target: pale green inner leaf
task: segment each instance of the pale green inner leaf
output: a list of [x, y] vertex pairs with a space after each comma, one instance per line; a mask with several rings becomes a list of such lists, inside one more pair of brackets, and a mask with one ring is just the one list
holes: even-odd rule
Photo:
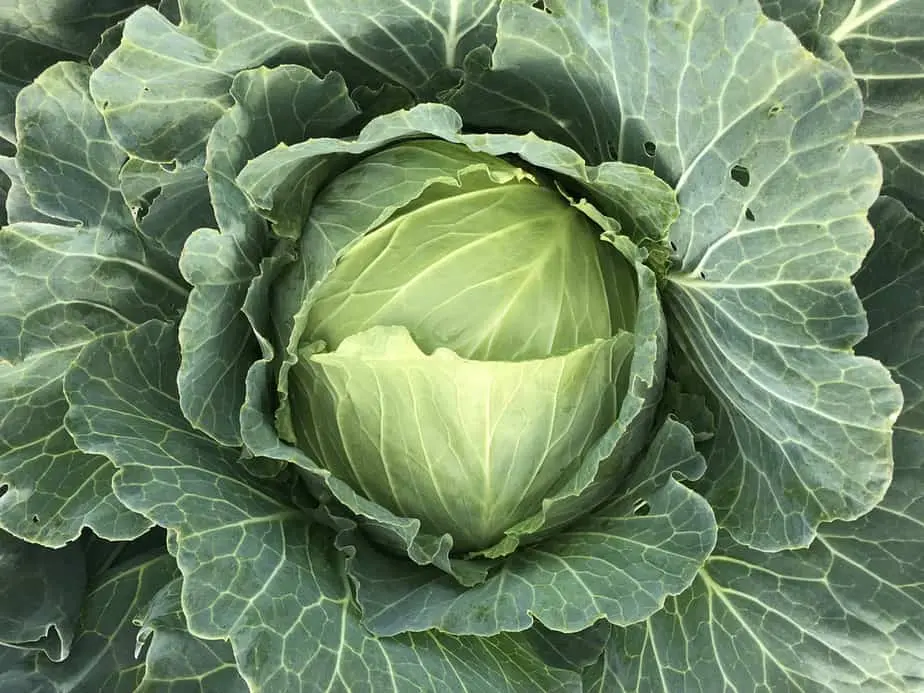
[[448, 349], [437, 349], [431, 356], [422, 352], [405, 328], [376, 327], [345, 339], [335, 353], [311, 353], [306, 348], [292, 374], [293, 413], [301, 444], [325, 462], [325, 467], [375, 501], [404, 516], [419, 518], [426, 532], [452, 534], [458, 551], [487, 547], [501, 538], [504, 530], [538, 510], [543, 498], [616, 419], [631, 352], [632, 338], [629, 333], [591, 343], [568, 354], [534, 361], [488, 362], [466, 360]]
[[425, 353], [444, 346], [467, 358], [485, 360], [523, 360], [565, 353], [595, 340], [608, 338], [620, 328], [631, 327], [636, 296], [632, 269], [613, 247], [600, 239], [593, 223], [556, 191], [522, 174], [499, 185], [495, 174], [476, 169], [464, 176], [461, 187], [437, 184], [383, 225], [352, 245], [312, 294], [302, 345], [323, 341], [332, 350], [351, 335], [378, 325], [404, 325]]

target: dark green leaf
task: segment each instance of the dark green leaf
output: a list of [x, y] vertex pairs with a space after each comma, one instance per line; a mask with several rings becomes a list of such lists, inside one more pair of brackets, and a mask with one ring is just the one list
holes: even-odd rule
[[145, 613], [138, 621], [141, 628], [137, 644], [146, 648], [144, 677], [135, 693], [247, 693], [249, 689], [238, 672], [230, 644], [220, 640], [207, 641], [192, 636], [188, 631], [181, 603], [182, 580], [177, 579], [165, 586], [152, 600]]
[[0, 399], [4, 414], [0, 422], [0, 485], [8, 489], [0, 500], [0, 523], [8, 532], [54, 548], [76, 538], [83, 527], [90, 527], [96, 534], [111, 539], [132, 539], [149, 528], [149, 522], [124, 508], [112, 494], [111, 483], [115, 469], [105, 458], [79, 452], [62, 422], [68, 406], [63, 388], [63, 376], [83, 347], [105, 333], [124, 330], [153, 317], [172, 318], [186, 295], [180, 286], [147, 266], [145, 250], [136, 235], [75, 229], [42, 224], [20, 224], [0, 229]]
[[68, 657], [86, 586], [86, 571], [83, 553], [79, 545], [73, 544], [54, 550], [25, 542], [0, 530], [0, 579], [5, 597], [0, 605], [0, 642], [42, 652], [52, 661], [60, 661]]
[[[852, 71], [863, 94], [864, 114], [859, 130], [860, 139], [873, 145], [882, 160], [885, 178], [883, 192], [899, 199], [920, 218], [924, 217], [924, 104], [920, 97], [924, 84], [924, 4], [919, 0], [809, 0], [762, 0], [763, 8], [771, 17], [783, 21], [800, 36], [811, 51], [829, 41], [837, 47], [836, 61]], [[818, 51], [820, 56], [829, 60], [833, 57], [825, 51]]]
[[[161, 551], [116, 565], [91, 583], [83, 604], [77, 638], [67, 659], [59, 663], [51, 662], [41, 654], [31, 654], [21, 659], [7, 675], [10, 682], [4, 681], [4, 674], [0, 672], [0, 683], [4, 689], [27, 693], [134, 693], [144, 674], [144, 663], [135, 656], [137, 632], [133, 619], [164, 586], [176, 577], [176, 564], [172, 558]], [[4, 671], [3, 653], [0, 651], [0, 671]]]
[[211, 128], [228, 105], [232, 76], [242, 70], [269, 63], [303, 63], [320, 75], [334, 71], [344, 76], [350, 87], [397, 85], [425, 100], [458, 82], [457, 70], [468, 51], [492, 40], [496, 0], [468, 0], [464, 3], [446, 0], [362, 0], [358, 2], [309, 2], [286, 0], [270, 4], [257, 0], [179, 2], [183, 21], [178, 29], [153, 10], [141, 9], [126, 21], [123, 43], [94, 75], [93, 92], [115, 137], [126, 150], [141, 158], [163, 162], [194, 157], [202, 149]]
[[870, 319], [870, 333], [857, 350], [884, 361], [902, 387], [906, 403], [894, 429], [895, 469], [893, 482], [884, 500], [870, 513], [854, 521], [823, 524], [810, 548], [766, 554], [741, 547], [725, 535], [688, 592], [667, 602], [665, 609], [640, 625], [615, 631], [604, 658], [597, 665], [590, 690], [704, 693], [761, 690], [785, 693], [910, 693], [924, 690], [924, 650], [920, 647], [924, 630], [924, 225], [895, 200], [880, 197], [870, 216], [877, 232], [876, 243], [855, 280]]
[[91, 227], [103, 227], [120, 232], [134, 232], [134, 222], [122, 198], [118, 176], [126, 157], [123, 151], [110, 140], [104, 121], [90, 98], [87, 89], [91, 71], [89, 67], [75, 63], [60, 63], [50, 68], [20, 92], [17, 102], [16, 128], [17, 136], [17, 162], [22, 180], [36, 210], [51, 217]]
[[303, 67], [287, 65], [272, 69], [261, 68], [237, 74], [230, 91], [236, 102], [218, 121], [209, 138], [206, 163], [211, 201], [220, 230], [200, 229], [189, 237], [182, 260], [183, 275], [195, 286], [179, 328], [183, 357], [179, 374], [181, 406], [191, 423], [224, 444], [241, 444], [239, 421], [247, 370], [257, 357], [253, 328], [265, 326], [269, 315], [250, 316], [254, 323], [250, 324], [241, 309], [269, 242], [266, 222], [252, 211], [234, 179], [248, 160], [284, 142], [297, 142], [305, 138], [330, 135], [358, 115], [341, 78], [333, 74], [322, 80]]

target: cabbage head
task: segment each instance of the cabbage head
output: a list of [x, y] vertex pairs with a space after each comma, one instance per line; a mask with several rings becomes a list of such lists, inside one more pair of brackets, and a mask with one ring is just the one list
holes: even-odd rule
[[539, 693], [910, 693], [924, 682], [924, 47], [924, 0], [348, 0], [54, 0], [38, 3], [0, 3], [0, 583], [0, 690], [28, 693]]
[[[300, 242], [303, 257], [313, 257], [314, 236], [335, 223], [349, 224], [337, 206], [346, 197], [367, 200], [381, 190], [381, 170], [427, 169], [428, 175], [404, 198], [383, 208], [372, 229], [354, 228], [332, 264], [316, 275], [295, 263], [275, 286], [274, 320], [287, 339], [289, 359], [280, 376], [280, 432], [336, 476], [392, 512], [420, 520], [423, 532], [450, 537], [456, 552], [491, 548], [512, 528], [540, 511], [544, 500], [567, 480], [617, 419], [628, 388], [638, 288], [634, 259], [623, 256], [598, 225], [558, 190], [504, 160], [440, 140], [400, 142], [368, 156], [332, 180], [316, 199]], [[622, 476], [641, 446], [640, 441], [606, 460], [611, 476]], [[302, 301], [293, 317], [293, 295]]]

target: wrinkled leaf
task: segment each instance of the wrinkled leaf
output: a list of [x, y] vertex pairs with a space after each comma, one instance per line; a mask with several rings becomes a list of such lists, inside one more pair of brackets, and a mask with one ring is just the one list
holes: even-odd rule
[[125, 153], [110, 140], [103, 120], [89, 96], [87, 89], [91, 71], [88, 66], [64, 62], [51, 67], [20, 93], [17, 100], [17, 162], [23, 183], [36, 210], [54, 218], [91, 227], [104, 227], [120, 232], [134, 232], [134, 222], [122, 198], [118, 177], [120, 168], [126, 159]]
[[[111, 493], [112, 467], [104, 458], [79, 453], [62, 424], [67, 407], [60, 379], [82, 347], [102, 334], [122, 330], [153, 317], [174, 318], [186, 292], [164, 269], [160, 258], [139, 236], [120, 192], [118, 174], [126, 156], [110, 142], [103, 121], [87, 95], [88, 67], [64, 62], [49, 69], [19, 94], [17, 120], [18, 144], [16, 166], [8, 169], [14, 184], [7, 202], [9, 212], [24, 222], [0, 230], [0, 394], [6, 411], [0, 427], [0, 484], [8, 490], [0, 502], [0, 524], [11, 533], [48, 546], [59, 546], [77, 537], [84, 526], [109, 539], [130, 539], [142, 533], [150, 524], [122, 506]], [[45, 223], [50, 215], [82, 226], [74, 229]]]
[[[60, 663], [51, 662], [41, 654], [32, 654], [20, 660], [11, 674], [9, 688], [0, 673], [0, 684], [7, 690], [25, 693], [134, 693], [144, 674], [144, 662], [135, 657], [137, 628], [132, 620], [163, 587], [177, 576], [174, 559], [160, 550], [116, 565], [92, 581], [83, 603], [78, 631], [68, 658]], [[0, 652], [0, 672], [4, 670], [3, 654]], [[28, 685], [32, 688], [16, 688]]]
[[259, 261], [268, 248], [266, 223], [251, 210], [233, 180], [249, 159], [283, 142], [330, 134], [358, 115], [341, 78], [333, 74], [322, 80], [303, 67], [287, 65], [272, 69], [261, 68], [237, 74], [230, 90], [236, 104], [223, 114], [209, 137], [205, 167], [208, 174], [208, 196], [202, 196], [213, 205], [220, 232], [207, 228], [195, 231], [187, 240], [181, 266], [186, 279], [194, 285], [179, 332], [183, 355], [179, 374], [181, 405], [191, 423], [224, 444], [240, 445], [239, 412], [244, 399], [246, 372], [257, 356], [252, 328], [242, 310], [249, 284], [258, 272]]
[[21, 224], [0, 229], [0, 358], [0, 397], [5, 415], [0, 420], [0, 484], [8, 490], [0, 499], [0, 523], [9, 532], [43, 545], [60, 546], [78, 536], [82, 527], [90, 527], [96, 534], [111, 539], [128, 539], [139, 535], [151, 525], [123, 507], [112, 494], [111, 481], [114, 469], [105, 458], [79, 452], [62, 422], [68, 407], [61, 379], [83, 347], [104, 334], [127, 329], [152, 317], [171, 318], [185, 294], [172, 281], [146, 267], [144, 251], [134, 236], [86, 231], [41, 224]]
[[919, 95], [924, 86], [924, 4], [919, 0], [810, 0], [761, 0], [765, 11], [770, 17], [786, 22], [812, 51], [826, 41], [834, 43], [840, 53], [836, 60], [843, 60], [853, 72], [864, 98], [864, 114], [859, 130], [861, 140], [873, 145], [882, 161], [885, 177], [883, 192], [900, 200], [920, 218], [924, 218], [924, 107]]
[[7, 596], [0, 605], [0, 642], [26, 649], [42, 651], [52, 661], [58, 662], [66, 658], [69, 654], [86, 584], [86, 572], [83, 553], [79, 545], [73, 544], [55, 550], [22, 541], [0, 530], [0, 581]]
[[768, 554], [745, 549], [725, 535], [688, 592], [668, 601], [664, 610], [642, 624], [616, 631], [591, 679], [591, 691], [649, 691], [655, 693], [769, 690], [790, 693], [908, 693], [922, 690], [924, 663], [921, 644], [924, 628], [924, 355], [924, 226], [895, 200], [880, 198], [870, 215], [877, 232], [876, 244], [857, 277], [857, 285], [869, 313], [870, 333], [857, 349], [884, 361], [904, 390], [905, 406], [895, 428], [895, 478], [884, 500], [872, 512], [857, 520], [823, 525], [809, 549]]
[[138, 649], [145, 649], [145, 676], [134, 693], [212, 693], [216, 691], [223, 693], [248, 693], [248, 688], [238, 673], [230, 644], [220, 640], [202, 640], [191, 635], [188, 631], [181, 603], [182, 580], [178, 579], [166, 585], [151, 601], [144, 614], [139, 620]]
[[[302, 62], [320, 75], [336, 70], [353, 86], [397, 85], [425, 100], [457, 82], [456, 69], [472, 48], [491, 41], [496, 0], [362, 0], [358, 2], [325, 2], [290, 0], [268, 4], [259, 0], [179, 2], [184, 22], [177, 28], [152, 9], [141, 9], [126, 21], [123, 42], [94, 75], [92, 91], [117, 141], [138, 158], [164, 162], [193, 157], [204, 146], [209, 130], [230, 103], [229, 91], [234, 73], [271, 62]], [[177, 123], [173, 128], [162, 128], [164, 122]]]

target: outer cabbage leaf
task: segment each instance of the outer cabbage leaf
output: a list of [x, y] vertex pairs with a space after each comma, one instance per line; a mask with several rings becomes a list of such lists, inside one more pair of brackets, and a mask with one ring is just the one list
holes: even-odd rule
[[761, 0], [767, 15], [784, 22], [797, 33], [806, 45], [826, 58], [832, 42], [836, 47], [836, 60], [842, 60], [853, 73], [863, 93], [864, 111], [858, 134], [862, 140], [874, 146], [883, 164], [885, 178], [883, 192], [900, 200], [920, 218], [924, 217], [924, 107], [919, 95], [924, 87], [924, 4], [919, 0], [811, 0]]
[[906, 142], [884, 143], [875, 146], [884, 170], [884, 183], [882, 192], [901, 201], [920, 218], [924, 218], [924, 163], [924, 137], [914, 140], [910, 140]]
[[17, 162], [21, 178], [34, 208], [41, 213], [71, 225], [109, 228], [122, 231], [135, 229], [134, 221], [122, 197], [119, 182], [119, 171], [127, 156], [108, 136], [105, 124], [89, 97], [87, 87], [91, 72], [90, 67], [74, 63], [58, 63], [43, 73], [17, 96]]
[[13, 143], [15, 140], [14, 119], [15, 115], [15, 102], [16, 96], [20, 88], [19, 84], [11, 84], [0, 81], [0, 154], [7, 156], [11, 155], [14, 151]]
[[28, 82], [44, 69], [57, 62], [88, 57], [96, 46], [103, 31], [146, 3], [135, 0], [107, 0], [91, 2], [87, 0], [53, 0], [37, 5], [24, 1], [13, 0], [4, 7], [0, 23], [0, 34], [3, 38], [3, 49], [10, 59], [4, 61], [3, 78], [10, 81]]
[[122, 196], [118, 174], [126, 156], [107, 137], [105, 126], [87, 94], [88, 67], [65, 62], [47, 70], [19, 94], [17, 174], [39, 220], [51, 216], [81, 225], [77, 228], [41, 223], [19, 223], [0, 230], [0, 391], [5, 410], [0, 425], [0, 485], [7, 489], [0, 502], [0, 523], [7, 531], [36, 543], [57, 547], [77, 537], [84, 526], [109, 539], [131, 539], [149, 528], [149, 522], [125, 509], [113, 496], [111, 488], [112, 466], [105, 459], [78, 451], [61, 423], [67, 408], [61, 378], [82, 347], [103, 334], [126, 329], [152, 318], [173, 319], [186, 299], [186, 289], [175, 280], [176, 260], [158, 251], [138, 230]]
[[[900, 394], [880, 364], [852, 356], [849, 350], [865, 333], [864, 312], [849, 281], [870, 244], [871, 234], [864, 216], [879, 187], [878, 166], [868, 149], [849, 143], [862, 105], [847, 75], [825, 67], [791, 44], [791, 59], [775, 67], [774, 90], [731, 108], [740, 118], [724, 113], [718, 122], [728, 122], [678, 180], [678, 195], [684, 212], [671, 234], [683, 257], [665, 292], [671, 336], [718, 403], [716, 436], [705, 453], [710, 464], [702, 487], [724, 525], [737, 540], [766, 550], [809, 544], [819, 521], [857, 518], [882, 497], [891, 476], [890, 428], [900, 408]], [[795, 42], [777, 24], [758, 25], [756, 36], [782, 44]], [[726, 170], [726, 190], [708, 190], [705, 181], [720, 175]]]
[[611, 628], [608, 622], [602, 621], [590, 628], [576, 633], [564, 633], [548, 629], [538, 624], [524, 632], [544, 661], [553, 666], [577, 671], [581, 671], [597, 662], [608, 640]]
[[79, 452], [62, 424], [67, 407], [61, 379], [82, 347], [105, 333], [126, 329], [151, 317], [169, 317], [183, 293], [176, 285], [145, 266], [143, 251], [131, 236], [113, 235], [107, 230], [82, 232], [51, 225], [23, 224], [0, 229], [0, 319], [3, 325], [2, 356], [7, 360], [0, 363], [0, 395], [6, 408], [0, 426], [0, 484], [7, 490], [0, 500], [0, 522], [6, 530], [36, 543], [57, 547], [77, 537], [85, 525], [110, 540], [136, 537], [149, 527], [148, 522], [128, 511], [113, 497], [110, 485], [114, 469], [104, 458]]
[[[150, 211], [147, 206], [141, 210], [135, 197], [139, 190], [136, 167], [129, 163], [127, 155], [110, 137], [105, 122], [90, 98], [88, 88], [91, 70], [87, 65], [64, 62], [51, 66], [18, 95], [16, 123], [18, 176], [35, 212], [75, 228], [106, 229], [109, 233], [136, 236], [145, 253], [144, 262], [151, 269], [171, 281], [180, 282], [177, 261], [179, 248], [175, 239], [188, 214], [174, 215], [169, 226], [155, 226], [151, 223], [163, 219], [159, 212], [147, 223], [140, 217]], [[192, 187], [190, 178], [201, 174], [201, 167], [191, 165], [173, 174], [173, 180], [185, 179], [181, 185], [169, 185], [166, 172], [161, 176], [156, 195], [149, 189], [149, 197], [158, 197], [155, 211], [176, 206]], [[134, 188], [127, 197], [124, 188]]]
[[864, 114], [858, 133], [861, 139], [871, 144], [886, 144], [924, 140], [924, 105], [915, 97], [924, 87], [924, 4], [919, 0], [836, 0], [824, 3], [820, 16], [819, 31], [834, 40], [844, 53], [863, 94]]
[[10, 693], [57, 693], [53, 684], [35, 670], [34, 661], [35, 654], [29, 651], [0, 645], [0, 686]]
[[[772, 19], [783, 22], [805, 43], [811, 40], [818, 30], [820, 24], [822, 8], [831, 3], [820, 0], [760, 0], [761, 7], [766, 15]], [[841, 7], [836, 11], [840, 14], [847, 10], [846, 3], [841, 3]]]
[[272, 69], [260, 68], [239, 73], [230, 86], [235, 104], [225, 112], [211, 133], [206, 151], [207, 189], [200, 198], [213, 205], [220, 232], [210, 228], [198, 229], [189, 236], [181, 264], [184, 277], [194, 286], [179, 329], [184, 354], [179, 374], [181, 405], [191, 423], [226, 445], [241, 445], [239, 418], [247, 370], [258, 354], [250, 323], [241, 311], [250, 282], [259, 271], [259, 263], [269, 247], [267, 223], [252, 211], [233, 181], [247, 160], [283, 142], [297, 142], [306, 138], [331, 134], [359, 115], [341, 78], [333, 74], [322, 80], [303, 67], [286, 65]]
[[4, 155], [9, 152], [4, 151], [2, 144], [2, 140], [0, 140], [0, 227], [4, 226], [8, 224], [7, 200], [13, 183], [11, 178], [6, 172], [6, 167], [9, 162], [15, 161]]
[[85, 58], [91, 54], [103, 31], [144, 3], [134, 0], [50, 0], [36, 4], [25, 0], [9, 0], [0, 11], [0, 137], [12, 141], [14, 105], [16, 93], [41, 72], [57, 62]]
[[705, 693], [763, 689], [788, 693], [906, 693], [924, 690], [924, 662], [921, 645], [924, 634], [924, 225], [896, 201], [883, 196], [872, 209], [870, 217], [877, 230], [876, 243], [855, 280], [870, 318], [870, 332], [857, 350], [884, 361], [902, 387], [906, 402], [895, 428], [895, 478], [885, 498], [871, 513], [857, 520], [823, 525], [809, 549], [768, 554], [743, 548], [724, 536], [687, 593], [668, 601], [664, 610], [640, 625], [614, 631], [605, 656], [587, 676], [588, 690]]
[[[8, 683], [0, 673], [0, 683], [6, 689], [26, 693], [53, 693], [78, 692], [134, 693], [144, 674], [144, 662], [135, 656], [136, 632], [133, 618], [157, 593], [161, 588], [175, 578], [177, 573], [175, 561], [161, 550], [121, 562], [92, 579], [83, 603], [77, 636], [67, 659], [59, 663], [51, 662], [42, 653], [32, 653], [15, 663]], [[0, 671], [6, 671], [0, 658]]]
[[[179, 6], [183, 20], [177, 28], [152, 9], [142, 8], [126, 21], [123, 42], [95, 73], [92, 90], [114, 136], [127, 151], [140, 158], [162, 162], [193, 157], [202, 149], [211, 128], [231, 102], [228, 92], [236, 72], [268, 63], [299, 62], [321, 75], [335, 70], [353, 87], [393, 84], [425, 100], [457, 82], [462, 60], [471, 49], [492, 40], [497, 0], [371, 0], [326, 2], [291, 0], [269, 4], [258, 0], [180, 0]], [[164, 129], [164, 122], [177, 125]]]
[[213, 693], [218, 690], [224, 693], [248, 693], [249, 689], [238, 673], [230, 643], [219, 640], [203, 640], [190, 635], [181, 604], [182, 579], [176, 579], [166, 585], [153, 598], [138, 621], [137, 651], [146, 648], [144, 677], [134, 693]]
[[5, 218], [1, 226], [25, 222], [32, 222], [56, 224], [60, 221], [43, 214], [34, 209], [27, 191], [23, 185], [18, 165], [14, 157], [0, 156], [0, 179], [6, 187], [5, 196], [3, 200], [4, 208], [0, 212]]
[[[83, 449], [109, 456], [120, 469], [114, 485], [121, 501], [169, 530], [175, 546], [177, 562], [183, 574], [182, 603], [191, 635], [208, 640], [230, 639], [241, 675], [252, 690], [321, 691], [336, 688], [399, 692], [440, 690], [459, 691], [580, 691], [577, 675], [545, 666], [525, 639], [510, 634], [491, 639], [454, 637], [432, 632], [378, 640], [361, 625], [344, 567], [344, 556], [335, 548], [332, 530], [312, 521], [305, 508], [291, 499], [286, 488], [248, 476], [234, 449], [217, 446], [214, 441], [190, 428], [178, 406], [175, 379], [179, 358], [176, 335], [168, 325], [154, 321], [85, 350], [68, 377], [68, 390], [73, 402], [67, 424]], [[113, 352], [131, 356], [116, 360], [109, 358]]]
[[216, 224], [213, 210], [208, 195], [206, 174], [201, 160], [168, 169], [136, 159], [128, 159], [121, 168], [119, 179], [123, 199], [133, 217], [140, 232], [154, 252], [166, 257], [178, 259], [191, 229], [205, 226], [212, 227]]
[[69, 654], [86, 584], [86, 569], [81, 548], [75, 544], [55, 550], [22, 541], [0, 530], [0, 579], [7, 595], [15, 594], [16, 598], [6, 598], [0, 606], [0, 642], [25, 649], [42, 651], [53, 662], [63, 661]]

